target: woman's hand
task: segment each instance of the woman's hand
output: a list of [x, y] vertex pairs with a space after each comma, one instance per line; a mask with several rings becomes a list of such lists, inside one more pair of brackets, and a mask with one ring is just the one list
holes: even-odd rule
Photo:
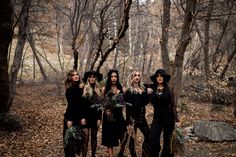
[[98, 129], [101, 124], [101, 120], [97, 120], [97, 125]]
[[68, 128], [72, 127], [73, 122], [71, 121], [67, 121], [67, 126]]
[[147, 93], [150, 94], [153, 92], [153, 89], [148, 87], [147, 89]]

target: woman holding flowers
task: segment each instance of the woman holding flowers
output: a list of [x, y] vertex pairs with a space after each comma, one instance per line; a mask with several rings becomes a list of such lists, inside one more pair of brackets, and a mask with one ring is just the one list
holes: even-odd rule
[[83, 85], [81, 81], [80, 77], [77, 71], [75, 70], [70, 70], [67, 74], [67, 78], [65, 82], [65, 87], [66, 91], [65, 94], [67, 102], [67, 106], [66, 111], [64, 115], [64, 128], [63, 133], [64, 143], [64, 147], [65, 157], [75, 157], [75, 154], [80, 152], [79, 151], [77, 146], [79, 145], [74, 145], [75, 141], [74, 139], [70, 140], [68, 136], [70, 131], [74, 128], [83, 125], [85, 121], [84, 109], [82, 101]]
[[122, 157], [124, 152], [126, 141], [125, 134], [127, 130], [126, 125], [126, 123], [122, 112], [123, 106], [124, 108], [125, 103], [123, 95], [124, 95], [123, 88], [120, 82], [119, 81], [119, 74], [117, 70], [110, 70], [108, 73], [108, 78], [106, 82], [105, 86], [102, 91], [104, 98], [103, 104], [104, 110], [103, 116], [102, 133], [102, 145], [106, 146], [109, 157], [113, 157], [114, 152], [113, 147], [121, 145], [120, 151], [118, 155], [118, 157]]

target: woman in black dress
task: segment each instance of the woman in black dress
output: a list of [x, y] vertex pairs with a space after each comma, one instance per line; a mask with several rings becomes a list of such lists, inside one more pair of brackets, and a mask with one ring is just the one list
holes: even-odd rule
[[[67, 129], [72, 127], [73, 126], [79, 126], [83, 124], [85, 120], [84, 109], [82, 102], [82, 98], [83, 88], [82, 90], [83, 85], [80, 80], [80, 76], [79, 76], [77, 71], [75, 70], [70, 70], [67, 74], [67, 78], [65, 82], [65, 87], [66, 91], [65, 93], [67, 102], [67, 106], [66, 111], [64, 115], [64, 124], [63, 137], [65, 140], [65, 134]], [[68, 145], [70, 146], [65, 146], [64, 153], [65, 151], [65, 157], [75, 157], [76, 150], [77, 149], [71, 148], [75, 146]]]
[[83, 126], [83, 130], [85, 135], [84, 138], [83, 153], [83, 157], [86, 157], [87, 153], [89, 138], [90, 130], [91, 132], [91, 141], [92, 157], [96, 157], [97, 137], [98, 129], [101, 124], [101, 122], [102, 110], [98, 110], [98, 109], [95, 104], [99, 104], [101, 101], [101, 91], [100, 91], [98, 82], [102, 81], [103, 75], [99, 73], [94, 71], [89, 71], [84, 74], [83, 82], [84, 81], [85, 83], [83, 91], [83, 94], [85, 110], [84, 112], [86, 121], [86, 125]]
[[158, 69], [155, 73], [155, 74], [150, 77], [153, 82], [153, 92], [151, 96], [151, 102], [153, 105], [154, 111], [154, 115], [153, 120], [151, 125], [150, 138], [151, 157], [159, 157], [160, 147], [160, 139], [162, 131], [163, 131], [163, 147], [161, 153], [161, 157], [172, 157], [175, 155], [171, 152], [170, 145], [170, 139], [172, 135], [173, 131], [175, 127], [175, 122], [178, 122], [177, 112], [176, 111], [176, 107], [174, 99], [174, 95], [167, 84], [170, 79], [170, 75], [166, 74], [166, 72], [162, 69]]
[[127, 130], [126, 125], [126, 124], [122, 111], [123, 107], [118, 105], [119, 101], [122, 99], [124, 92], [123, 93], [123, 88], [120, 82], [119, 81], [119, 75], [117, 70], [110, 70], [108, 73], [108, 78], [106, 83], [105, 86], [102, 91], [104, 98], [104, 100], [108, 100], [104, 106], [103, 118], [102, 131], [102, 145], [106, 146], [109, 157], [113, 157], [114, 152], [113, 151], [113, 147], [119, 146], [120, 145], [121, 146], [120, 151], [118, 155], [118, 157], [122, 157], [124, 152], [126, 141], [124, 136]]
[[[131, 73], [128, 83], [127, 88], [127, 90], [125, 96], [126, 101], [132, 105], [127, 105], [126, 109], [127, 119], [127, 123], [132, 125], [134, 126], [135, 134], [136, 136], [137, 130], [138, 127], [142, 133], [144, 137], [144, 141], [142, 145], [142, 157], [148, 157], [149, 155], [149, 135], [150, 131], [145, 115], [146, 112], [145, 107], [148, 103], [148, 94], [147, 90], [144, 86], [141, 79], [142, 79], [141, 73], [137, 70], [136, 70]], [[135, 144], [135, 140], [133, 136], [131, 136], [129, 146], [130, 152], [132, 157], [136, 157]]]

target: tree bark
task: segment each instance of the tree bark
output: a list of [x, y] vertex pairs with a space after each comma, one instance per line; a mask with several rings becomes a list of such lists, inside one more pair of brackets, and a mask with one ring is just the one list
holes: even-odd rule
[[11, 106], [8, 102], [8, 100], [10, 96], [10, 92], [9, 88], [10, 84], [9, 85], [8, 65], [8, 49], [11, 43], [13, 35], [13, 30], [12, 28], [13, 24], [13, 20], [12, 18], [13, 14], [12, 1], [8, 0], [9, 1], [0, 1], [0, 76], [0, 113], [3, 113], [8, 112]]
[[203, 49], [204, 47], [204, 60], [205, 64], [204, 68], [205, 74], [205, 79], [208, 80], [210, 75], [210, 71], [209, 58], [209, 37], [210, 21], [213, 9], [213, 6], [214, 0], [209, 0], [209, 4], [207, 14], [207, 18], [205, 22], [205, 28], [204, 32], [205, 38]]
[[12, 106], [10, 105], [12, 104], [15, 94], [17, 77], [20, 67], [21, 64], [23, 51], [26, 39], [26, 32], [28, 24], [28, 18], [29, 10], [31, 2], [30, 0], [24, 0], [23, 3], [24, 4], [22, 8], [22, 13], [19, 20], [19, 26], [18, 24], [19, 29], [18, 33], [17, 44], [15, 52], [15, 54], [12, 66], [11, 65], [10, 76], [10, 96], [8, 101], [8, 105]]
[[160, 41], [161, 48], [162, 64], [164, 68], [168, 73], [169, 70], [170, 62], [168, 48], [168, 34], [169, 30], [168, 32], [170, 25], [170, 11], [171, 1], [169, 0], [163, 0], [163, 7], [162, 24], [162, 39]]
[[233, 36], [234, 40], [234, 50], [233, 51], [228, 58], [227, 61], [226, 66], [225, 64], [224, 68], [221, 73], [220, 78], [220, 79], [224, 79], [222, 78], [224, 77], [227, 70], [230, 64], [230, 63], [236, 54], [236, 34], [235, 32]]
[[184, 17], [184, 21], [182, 29], [182, 31], [178, 47], [177, 48], [174, 62], [172, 67], [171, 68], [172, 74], [172, 78], [170, 83], [170, 87], [174, 89], [175, 99], [176, 104], [180, 95], [182, 84], [182, 73], [184, 57], [186, 49], [191, 40], [190, 34], [191, 32], [191, 27], [193, 19], [193, 16], [195, 12], [195, 9], [197, 0], [189, 0], [187, 1], [186, 2], [186, 9]]
[[216, 47], [213, 56], [212, 54], [212, 59], [211, 64], [212, 62], [212, 68], [214, 72], [217, 72], [218, 69], [220, 64], [219, 61], [217, 64], [216, 60], [217, 61], [218, 54], [222, 52], [221, 51], [220, 47], [223, 41], [223, 39], [226, 33], [227, 27], [228, 29], [228, 26], [230, 23], [232, 15], [233, 15], [232, 12], [235, 5], [230, 5], [230, 8], [228, 9], [229, 11], [229, 15], [228, 13], [227, 19], [224, 23], [222, 28], [222, 32], [219, 38], [218, 37], [219, 41]]

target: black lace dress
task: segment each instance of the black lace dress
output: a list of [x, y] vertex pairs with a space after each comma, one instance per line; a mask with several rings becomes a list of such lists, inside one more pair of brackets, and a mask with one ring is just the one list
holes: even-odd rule
[[[105, 105], [105, 108], [103, 114], [102, 134], [102, 145], [109, 147], [119, 146], [119, 139], [121, 143], [123, 140], [123, 136], [127, 130], [126, 125], [126, 124], [122, 111], [123, 107], [118, 104], [119, 103], [113, 103], [118, 101], [116, 101], [117, 97], [118, 96], [111, 92], [108, 93], [110, 94], [106, 94], [106, 97], [111, 104], [107, 105]], [[120, 93], [118, 94], [122, 94], [124, 93]]]

